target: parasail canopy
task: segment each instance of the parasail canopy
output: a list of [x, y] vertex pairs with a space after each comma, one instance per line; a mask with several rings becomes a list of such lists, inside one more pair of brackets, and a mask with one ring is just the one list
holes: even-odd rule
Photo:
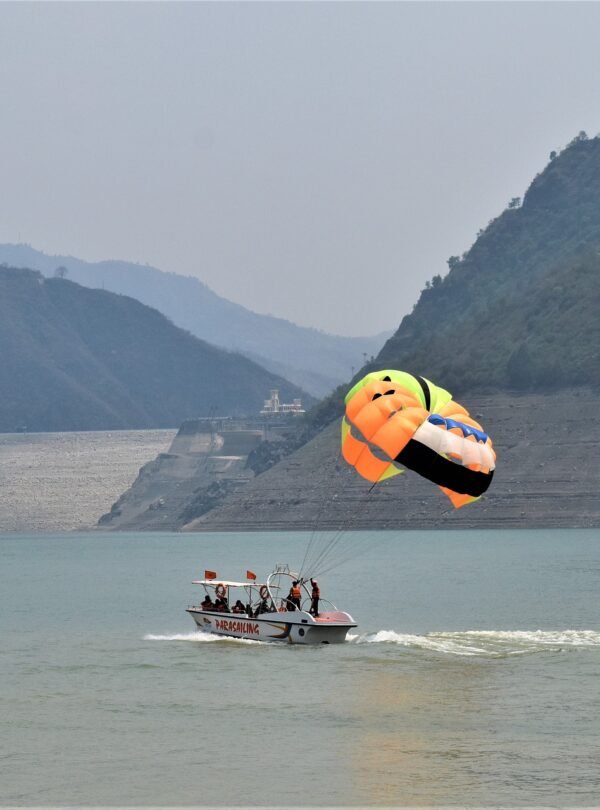
[[397, 370], [380, 370], [366, 375], [350, 389], [345, 399], [346, 409], [342, 424], [342, 452], [344, 459], [369, 481], [380, 482], [403, 472], [402, 466], [410, 469], [438, 485], [457, 508], [475, 500], [487, 490], [493, 477], [496, 457], [490, 437], [463, 406], [453, 401], [449, 392], [420, 376]]

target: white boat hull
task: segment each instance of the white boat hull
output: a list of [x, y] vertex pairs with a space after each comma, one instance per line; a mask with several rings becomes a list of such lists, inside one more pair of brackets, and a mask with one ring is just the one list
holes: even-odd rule
[[200, 608], [192, 607], [186, 610], [192, 617], [200, 630], [214, 634], [243, 639], [252, 639], [262, 641], [278, 641], [297, 644], [327, 644], [344, 642], [348, 631], [357, 626], [350, 615], [341, 611], [323, 613], [317, 618], [304, 611], [292, 611], [265, 613], [255, 618], [240, 614], [221, 613], [205, 611]]

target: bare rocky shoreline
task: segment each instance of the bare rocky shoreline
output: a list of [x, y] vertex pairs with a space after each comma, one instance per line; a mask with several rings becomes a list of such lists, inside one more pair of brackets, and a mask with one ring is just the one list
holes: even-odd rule
[[129, 431], [108, 431], [0, 434], [0, 533], [36, 533], [82, 531], [93, 527], [100, 516], [135, 479], [141, 466], [168, 448], [175, 434], [175, 430], [133, 430]]
[[240, 531], [373, 529], [600, 528], [600, 426], [597, 417], [600, 394], [590, 390], [576, 389], [555, 394], [521, 395], [502, 394], [461, 399], [491, 434], [498, 454], [498, 466], [489, 492], [478, 502], [456, 511], [436, 487], [410, 471], [372, 489], [339, 457], [339, 425], [333, 424], [315, 439], [265, 473], [254, 478], [242, 461], [251, 437], [237, 434], [207, 460], [199, 443], [202, 437], [174, 431], [147, 431], [77, 434], [18, 434], [0, 437], [0, 473], [4, 494], [0, 517], [0, 532], [67, 531], [96, 528], [101, 515], [114, 504], [113, 517], [100, 528], [116, 531], [178, 531], [182, 525], [173, 518], [204, 487], [218, 505], [184, 527], [184, 531], [209, 532]]
[[333, 425], [301, 449], [250, 482], [211, 511], [184, 527], [186, 531], [233, 531], [300, 530], [354, 528], [386, 529], [567, 528], [600, 527], [600, 424], [596, 416], [600, 402], [600, 393], [586, 389], [575, 389], [553, 394], [519, 395], [499, 394], [461, 400], [491, 435], [498, 455], [497, 471], [488, 493], [478, 502], [455, 511], [442, 493], [433, 485], [410, 472], [372, 488], [340, 459], [338, 425]]

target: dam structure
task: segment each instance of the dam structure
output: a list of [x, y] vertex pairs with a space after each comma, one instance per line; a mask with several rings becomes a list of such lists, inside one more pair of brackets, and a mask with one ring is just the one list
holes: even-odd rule
[[248, 455], [264, 441], [278, 442], [282, 440], [286, 430], [284, 421], [277, 425], [260, 417], [243, 420], [226, 417], [203, 417], [184, 422], [174, 438], [168, 451], [160, 454], [141, 468], [136, 479], [129, 488], [98, 521], [98, 528], [117, 531], [138, 530], [176, 531], [184, 524], [208, 511], [225, 496], [246, 485], [254, 476], [254, 471], [247, 466]]

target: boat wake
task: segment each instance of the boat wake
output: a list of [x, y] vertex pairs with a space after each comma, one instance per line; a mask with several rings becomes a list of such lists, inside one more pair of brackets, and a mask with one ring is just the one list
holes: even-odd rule
[[528, 631], [480, 631], [434, 632], [423, 635], [404, 634], [389, 630], [382, 630], [374, 633], [348, 636], [348, 641], [357, 644], [385, 644], [460, 656], [472, 656], [499, 657], [544, 652], [559, 652], [595, 648], [600, 648], [600, 632], [588, 630]]
[[[525, 631], [476, 631], [434, 632], [422, 635], [400, 633], [390, 630], [381, 630], [375, 633], [347, 635], [347, 641], [352, 644], [363, 645], [378, 644], [459, 656], [502, 657], [544, 652], [564, 652], [588, 649], [600, 649], [600, 632], [591, 630]], [[145, 641], [212, 643], [242, 645], [269, 645], [270, 642], [219, 635], [203, 631], [194, 631], [187, 633], [179, 633], [160, 635], [148, 634], [143, 637]]]
[[244, 639], [210, 633], [203, 631], [194, 631], [187, 633], [161, 635], [147, 634], [142, 638], [147, 641], [158, 641], [208, 643], [212, 643], [216, 642], [223, 643], [230, 643], [248, 645], [263, 645], [268, 642], [251, 639]]

